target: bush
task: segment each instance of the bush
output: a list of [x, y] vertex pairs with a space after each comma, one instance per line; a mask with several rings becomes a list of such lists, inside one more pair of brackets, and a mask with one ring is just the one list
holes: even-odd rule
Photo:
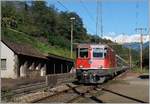
[[56, 45], [60, 46], [64, 48], [70, 49], [70, 41], [61, 36], [55, 35], [49, 35], [48, 38], [49, 43], [51, 43], [51, 45]]
[[142, 71], [140, 67], [136, 66], [132, 68], [133, 73], [134, 72], [143, 73], [149, 73], [149, 69], [148, 69], [144, 67], [143, 66]]

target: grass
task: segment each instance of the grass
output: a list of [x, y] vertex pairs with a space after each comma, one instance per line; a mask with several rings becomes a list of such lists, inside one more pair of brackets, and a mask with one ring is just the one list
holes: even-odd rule
[[141, 68], [143, 69], [141, 71], [140, 67], [135, 67], [131, 70], [134, 72], [141, 73], [149, 73], [149, 69], [145, 68]]
[[[44, 43], [38, 40], [37, 38], [26, 34], [13, 29], [9, 29], [5, 30], [7, 29], [3, 30], [2, 28], [2, 33], [1, 31], [2, 36], [8, 40], [19, 44], [20, 43], [24, 44], [28, 44], [30, 45], [35, 49], [39, 51], [43, 54], [45, 54], [45, 55], [49, 53], [65, 57], [70, 58], [70, 50], [66, 48], [61, 47], [57, 45], [51, 46], [51, 44], [49, 44], [46, 42]], [[73, 58], [75, 58], [75, 52], [73, 55]]]
[[13, 92], [9, 89], [6, 89], [2, 91], [1, 94], [2, 97], [1, 98], [2, 101], [9, 102], [12, 100], [13, 96]]

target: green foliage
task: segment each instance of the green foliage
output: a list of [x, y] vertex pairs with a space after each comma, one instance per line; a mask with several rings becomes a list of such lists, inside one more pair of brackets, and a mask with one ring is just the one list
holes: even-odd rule
[[[2, 29], [2, 37], [3, 37], [8, 40], [16, 43], [20, 43], [25, 44], [32, 45], [32, 47], [41, 52], [44, 54], [48, 54], [49, 53], [57, 55], [66, 57], [70, 58], [70, 49], [69, 51], [66, 47], [62, 47], [57, 45], [53, 46], [45, 42], [46, 43], [44, 43], [40, 41], [36, 38], [32, 36], [27, 35], [21, 32], [15, 31], [17, 30], [9, 29]], [[72, 56], [75, 57], [75, 56], [76, 55]]]
[[129, 49], [123, 47], [123, 46], [116, 43], [117, 44], [109, 45], [115, 50], [116, 54], [117, 54], [123, 58], [127, 61], [129, 61]]
[[51, 43], [51, 45], [60, 45], [62, 47], [70, 49], [70, 41], [65, 38], [61, 36], [53, 35], [51, 35], [47, 38], [49, 39], [49, 43]]
[[2, 17], [6, 17], [11, 18], [14, 16], [16, 16], [16, 11], [13, 5], [12, 6], [10, 1], [3, 1], [2, 4]]
[[144, 69], [143, 67], [141, 71], [140, 67], [136, 66], [132, 68], [133, 73], [134, 72], [143, 73], [149, 73], [149, 69], [145, 68]]
[[2, 89], [1, 92], [1, 100], [7, 102], [9, 102], [13, 100], [12, 97], [13, 99], [13, 94], [14, 94], [11, 89], [5, 88], [6, 89]]
[[149, 68], [149, 46], [147, 46], [143, 51], [143, 64], [142, 62], [143, 67], [147, 68], [148, 70]]
[[149, 58], [149, 46], [147, 46], [143, 51], [143, 57], [145, 58]]
[[[148, 46], [144, 48], [143, 51], [142, 64], [143, 68], [145, 69], [149, 69], [149, 46]], [[139, 55], [140, 57], [140, 52], [135, 52], [139, 54], [135, 54], [134, 52], [133, 56], [135, 56], [137, 60], [135, 62], [136, 66], [139, 67], [140, 67], [140, 59]], [[137, 55], [137, 56], [136, 57], [136, 55]]]
[[[88, 34], [86, 29], [83, 25], [83, 22], [81, 18], [78, 14], [74, 12], [70, 12], [66, 11], [67, 12], [61, 12], [63, 11], [58, 12], [56, 8], [52, 5], [47, 6], [47, 3], [44, 1], [2, 1], [2, 27], [3, 35], [8, 38], [12, 41], [20, 43], [28, 43], [33, 45], [33, 47], [45, 53], [52, 53], [68, 57], [70, 56], [70, 51], [69, 53], [70, 48], [70, 44], [71, 22], [73, 25], [73, 43], [105, 43], [105, 44], [109, 43], [109, 44], [113, 43], [112, 41], [104, 39], [102, 39], [98, 36]], [[111, 46], [116, 52], [119, 55], [127, 60], [128, 60], [128, 49], [123, 47], [120, 45], [116, 44]], [[136, 53], [132, 51], [133, 58], [134, 62], [138, 58]], [[37, 40], [41, 37], [46, 39], [47, 40], [43, 43]], [[7, 28], [6, 27], [16, 29], [14, 30], [3, 30]], [[75, 20], [71, 21], [70, 18], [75, 16]]]
[[[62, 36], [70, 40], [70, 28], [71, 22], [70, 18], [73, 17], [77, 18], [73, 21], [74, 27], [74, 40], [78, 41], [83, 40], [83, 41], [86, 40], [87, 37], [86, 29], [83, 27], [83, 23], [81, 18], [76, 13], [72, 12], [58, 12], [56, 8], [55, 10], [55, 7], [51, 5], [52, 6], [47, 6], [45, 1], [32, 1], [30, 6], [25, 2], [18, 2], [13, 1], [9, 2], [2, 2], [2, 17], [9, 18], [14, 17], [15, 21], [17, 21], [17, 27], [16, 29], [25, 33], [30, 34], [30, 35], [40, 37], [38, 36], [43, 36], [47, 38], [53, 34], [60, 36]], [[17, 7], [22, 8], [18, 11]], [[4, 23], [3, 21], [2, 23]], [[84, 38], [85, 36], [86, 38]]]
[[[74, 26], [74, 32], [73, 30], [74, 36], [74, 42], [83, 42], [88, 41], [89, 37], [86, 32], [86, 30], [83, 26], [83, 24], [82, 20], [76, 13], [72, 12], [58, 12], [56, 8], [53, 5], [47, 6], [45, 1], [34, 1], [30, 2], [30, 6], [27, 2], [11, 1], [8, 2], [6, 1], [2, 2], [2, 25], [2, 31], [3, 35], [8, 38], [12, 41], [20, 43], [25, 43], [32, 44], [34, 48], [35, 48], [45, 53], [53, 53], [59, 55], [70, 57], [70, 52], [67, 50], [70, 50], [70, 30], [71, 22], [70, 18], [75, 16], [76, 20], [72, 21]], [[44, 42], [46, 43], [41, 43], [40, 41], [36, 41], [38, 40], [36, 39], [40, 37], [45, 37], [48, 41]], [[7, 26], [9, 28], [13, 28], [16, 30], [9, 30], [11, 29], [6, 30]], [[10, 22], [15, 23], [15, 26], [11, 26]]]

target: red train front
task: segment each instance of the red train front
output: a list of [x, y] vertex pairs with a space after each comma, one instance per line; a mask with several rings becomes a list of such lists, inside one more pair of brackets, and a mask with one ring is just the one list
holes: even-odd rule
[[77, 47], [77, 53], [76, 66], [75, 64], [76, 70], [76, 75], [79, 82], [84, 83], [101, 83], [107, 78], [105, 77], [111, 75], [115, 72], [116, 66], [116, 60], [115, 53], [109, 46], [100, 44], [79, 44]]

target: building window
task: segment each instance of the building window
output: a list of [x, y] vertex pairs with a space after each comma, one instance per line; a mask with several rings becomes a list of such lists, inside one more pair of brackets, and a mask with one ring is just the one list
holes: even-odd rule
[[6, 70], [6, 59], [1, 59], [1, 70]]

